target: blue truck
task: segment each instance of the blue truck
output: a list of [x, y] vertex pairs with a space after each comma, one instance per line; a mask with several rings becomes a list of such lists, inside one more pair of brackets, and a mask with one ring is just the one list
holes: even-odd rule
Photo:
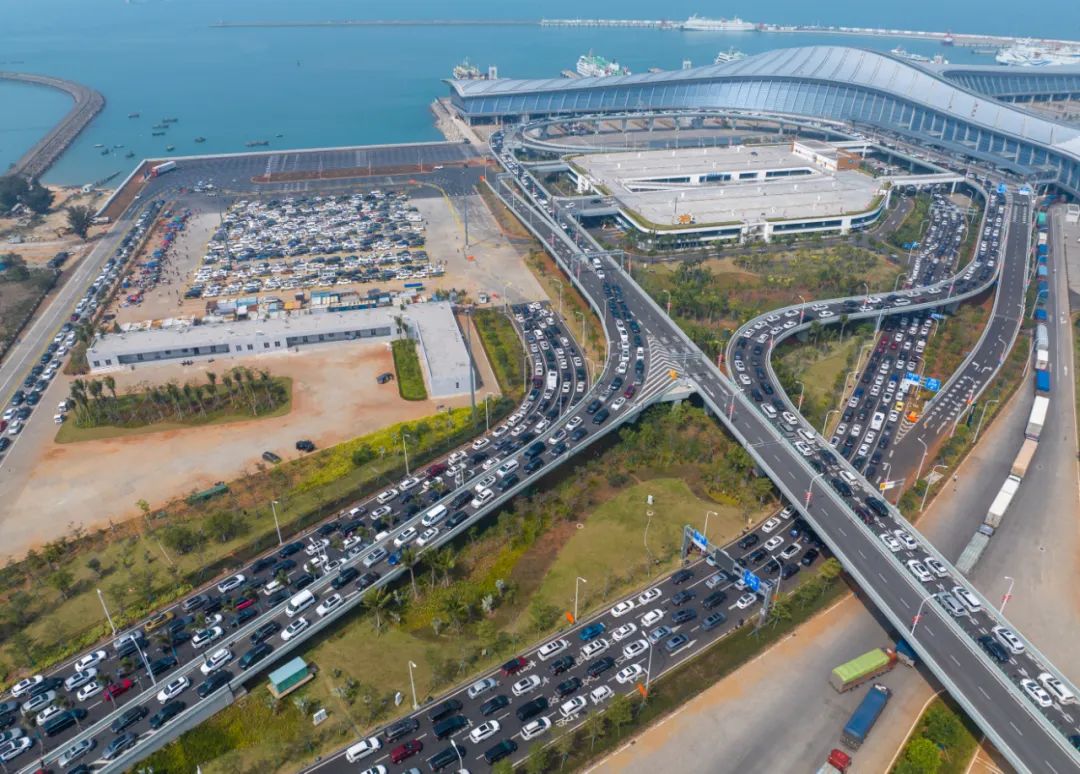
[[842, 743], [851, 750], [857, 750], [865, 741], [884, 709], [891, 695], [891, 691], [885, 686], [881, 684], [873, 684], [870, 689], [845, 726], [842, 732], [841, 739]]
[[1049, 370], [1035, 370], [1035, 376], [1036, 390], [1043, 393], [1051, 393], [1051, 382]]

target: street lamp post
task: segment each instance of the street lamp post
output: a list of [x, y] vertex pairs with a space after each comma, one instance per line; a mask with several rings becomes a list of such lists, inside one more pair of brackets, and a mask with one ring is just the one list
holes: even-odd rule
[[276, 505], [280, 501], [274, 500], [271, 501], [273, 519], [274, 517], [275, 526], [278, 538], [279, 538], [279, 546], [283, 544], [283, 540], [280, 528], [278, 517], [276, 511]]
[[1003, 596], [1000, 607], [999, 612], [1003, 614], [1006, 604], [1010, 600], [1015, 581], [1015, 579], [1009, 576], [1004, 576], [1005, 580], [1010, 581], [1006, 592]]
[[661, 291], [667, 294], [666, 312], [668, 317], [670, 317], [671, 301], [671, 294], [669, 290], [665, 289]]
[[107, 606], [102, 592], [100, 589], [96, 589], [100, 601], [106, 617], [112, 631], [112, 635], [116, 637], [116, 629], [112, 618]]
[[405, 441], [406, 437], [406, 433], [402, 431], [401, 436], [401, 440], [403, 449], [404, 457], [404, 461], [406, 473], [406, 477], [410, 475], [409, 464], [406, 444]]
[[587, 583], [587, 580], [579, 576], [575, 579], [575, 590], [574, 609], [573, 616], [575, 623], [578, 619], [579, 588], [580, 583]]
[[806, 492], [804, 507], [808, 510], [810, 505], [812, 494], [812, 489], [814, 484], [817, 480], [825, 475], [826, 471], [822, 471], [814, 476], [810, 483]]
[[576, 315], [581, 318], [582, 324], [581, 343], [583, 347], [585, 345], [586, 331], [586, 320], [584, 312], [574, 310]]
[[928, 449], [926, 443], [920, 438], [914, 439], [919, 442], [923, 447], [924, 450], [921, 458], [917, 474], [916, 479], [921, 478], [921, 474], [926, 457], [928, 453]]
[[419, 707], [417, 699], [414, 679], [413, 670], [417, 665], [410, 660], [408, 664], [409, 677], [412, 696], [412, 707], [415, 712]]
[[921, 618], [922, 609], [931, 598], [930, 596], [924, 596], [912, 621], [911, 634], [914, 635], [916, 627]]
[[798, 401], [797, 410], [801, 412], [801, 408], [803, 403], [805, 390], [805, 385], [802, 381], [796, 380], [796, 383], [800, 385], [801, 389]]
[[797, 294], [797, 296], [800, 300], [801, 304], [799, 312], [799, 325], [801, 326], [804, 320], [804, 314], [805, 310], [806, 300], [801, 294]]
[[563, 316], [563, 283], [559, 280], [553, 277], [552, 276], [552, 281], [559, 285], [559, 317], [562, 318]]
[[705, 518], [704, 527], [702, 533], [703, 537], [707, 537], [707, 531], [708, 523], [710, 515], [720, 515], [716, 512], [711, 510], [707, 510], [705, 514]]
[[840, 413], [840, 409], [831, 409], [826, 413], [822, 428], [822, 436], [826, 435], [826, 431], [828, 423], [829, 417], [832, 413]]
[[[930, 488], [930, 484], [928, 481], [925, 487], [924, 493], [920, 507], [920, 512], [925, 511], [925, 504], [928, 494]], [[932, 467], [931, 475], [939, 468], [947, 469], [949, 467], [943, 464], [939, 464]]]
[[972, 442], [974, 444], [979, 435], [985, 414], [990, 404], [999, 402], [998, 398], [985, 402]]

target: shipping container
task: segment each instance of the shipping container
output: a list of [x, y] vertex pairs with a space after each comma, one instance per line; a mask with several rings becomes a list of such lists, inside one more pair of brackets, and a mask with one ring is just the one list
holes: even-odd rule
[[1051, 393], [1051, 382], [1049, 370], [1035, 370], [1035, 378], [1036, 390], [1040, 392], [1047, 393]]
[[881, 684], [874, 684], [870, 689], [843, 729], [841, 739], [842, 743], [850, 749], [857, 750], [866, 739], [882, 713], [890, 697], [891, 693], [887, 687]]
[[1046, 420], [1049, 404], [1049, 398], [1042, 395], [1036, 396], [1025, 432], [1025, 436], [1031, 439], [1038, 440]]
[[172, 170], [176, 169], [177, 165], [175, 161], [168, 161], [152, 167], [150, 171], [153, 178]]
[[1005, 481], [988, 510], [984, 523], [995, 529], [999, 528], [1002, 521], [1020, 484], [1020, 478], [1010, 474]]
[[1025, 476], [1035, 453], [1038, 447], [1038, 442], [1031, 439], [1025, 439], [1024, 443], [1021, 448], [1010, 470], [1010, 475], [1014, 476], [1021, 479]]
[[1043, 322], [1047, 321], [1048, 317], [1046, 310], [1041, 307], [1035, 310], [1034, 317], [1035, 321]]
[[955, 565], [956, 569], [960, 572], [966, 575], [972, 571], [984, 552], [990, 540], [989, 536], [982, 532], [976, 532], [971, 539], [961, 554]]
[[1048, 269], [1046, 265], [1039, 265], [1037, 268], [1037, 276], [1040, 278], [1044, 278], [1048, 277]]
[[897, 657], [894, 651], [877, 648], [835, 668], [830, 675], [830, 685], [837, 691], [841, 693], [856, 687], [892, 669], [895, 665]]

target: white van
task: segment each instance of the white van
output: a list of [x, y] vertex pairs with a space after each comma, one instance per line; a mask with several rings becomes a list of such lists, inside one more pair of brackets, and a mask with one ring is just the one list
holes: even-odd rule
[[447, 513], [447, 509], [445, 505], [439, 504], [429, 510], [422, 519], [423, 526], [428, 527], [433, 526], [443, 519]]
[[952, 590], [953, 595], [967, 608], [972, 612], [977, 612], [982, 609], [981, 603], [972, 593], [962, 586], [955, 586]]
[[545, 661], [552, 656], [569, 648], [569, 643], [564, 639], [557, 639], [543, 645], [537, 652], [537, 656], [541, 661]]
[[875, 412], [871, 420], [870, 426], [872, 430], [880, 430], [884, 422], [885, 416], [884, 412]]
[[502, 479], [514, 472], [518, 467], [519, 465], [517, 460], [511, 459], [499, 467], [496, 472], [497, 476]]
[[286, 615], [290, 618], [294, 617], [304, 610], [316, 603], [316, 598], [313, 593], [307, 590], [303, 590], [292, 597], [286, 607]]

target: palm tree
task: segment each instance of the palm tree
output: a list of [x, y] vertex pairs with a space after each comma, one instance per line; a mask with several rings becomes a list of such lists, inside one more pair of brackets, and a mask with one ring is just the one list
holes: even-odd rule
[[217, 375], [215, 372], [207, 372], [206, 377], [209, 384], [214, 390], [216, 393]]
[[375, 623], [376, 633], [381, 632], [382, 624], [381, 613], [389, 606], [392, 601], [392, 597], [385, 587], [377, 587], [369, 590], [363, 600], [364, 606], [375, 615]]
[[111, 375], [106, 375], [103, 379], [104, 385], [110, 392], [114, 401], [115, 401], [117, 397], [116, 390], [116, 383], [115, 378]]
[[456, 556], [450, 547], [444, 547], [438, 551], [430, 553], [427, 559], [428, 564], [432, 568], [433, 582], [436, 572], [441, 574], [443, 587], [449, 587], [451, 572], [456, 566]]
[[415, 579], [415, 565], [419, 562], [419, 557], [415, 549], [410, 546], [405, 546], [400, 553], [400, 563], [407, 568], [410, 576], [410, 582], [414, 599], [419, 597]]

